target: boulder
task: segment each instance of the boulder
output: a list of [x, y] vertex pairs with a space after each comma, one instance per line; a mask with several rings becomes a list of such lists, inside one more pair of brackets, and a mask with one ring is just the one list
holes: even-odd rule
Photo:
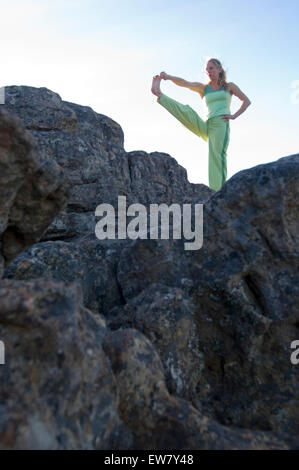
[[82, 293], [79, 283], [68, 284], [41, 280], [28, 281], [2, 280], [0, 284], [0, 337], [5, 345], [5, 365], [1, 365], [0, 414], [0, 449], [35, 449], [39, 450], [76, 449], [111, 449], [130, 448], [131, 444], [130, 432], [122, 423], [118, 414], [118, 388], [108, 360], [102, 349], [102, 344], [107, 330], [104, 318], [99, 315], [94, 315], [82, 305]]
[[225, 427], [205, 416], [193, 407], [189, 402], [169, 394], [166, 388], [162, 364], [158, 354], [149, 341], [138, 331], [134, 329], [125, 329], [112, 332], [107, 334], [103, 344], [104, 349], [110, 360], [118, 385], [120, 394], [119, 409], [123, 421], [132, 431], [134, 442], [134, 449], [150, 450], [155, 449], [167, 450], [172, 449], [178, 450], [185, 449], [218, 450], [264, 450], [277, 449], [286, 450], [292, 448], [292, 444], [285, 443], [281, 438], [286, 439], [286, 436], [280, 436], [273, 433]]
[[[63, 101], [58, 94], [46, 88], [6, 86], [6, 102], [0, 108], [1, 213], [0, 304], [0, 340], [5, 341], [7, 362], [0, 366], [1, 380], [0, 446], [6, 449], [36, 448], [47, 449], [298, 449], [299, 426], [297, 365], [291, 363], [291, 342], [298, 339], [298, 248], [299, 154], [287, 156], [276, 161], [244, 170], [234, 175], [216, 193], [204, 185], [189, 183], [186, 171], [168, 153], [125, 152], [123, 132], [119, 124], [87, 107]], [[126, 208], [133, 203], [143, 204], [147, 210], [154, 204], [190, 204], [192, 208], [192, 229], [200, 230], [193, 213], [197, 204], [203, 204], [203, 246], [195, 250], [186, 249], [186, 238], [172, 239], [173, 219], [170, 219], [170, 239], [151, 239], [149, 227], [146, 238], [98, 239], [95, 230], [97, 205], [109, 203], [117, 210], [119, 195], [126, 196]], [[120, 223], [116, 212], [116, 230]]]
[[3, 271], [15, 257], [29, 246], [39, 241], [46, 230], [53, 220], [66, 205], [69, 194], [69, 183], [61, 167], [54, 160], [41, 155], [33, 137], [25, 128], [21, 119], [11, 114], [5, 109], [0, 107], [0, 206], [0, 278], [2, 277]]

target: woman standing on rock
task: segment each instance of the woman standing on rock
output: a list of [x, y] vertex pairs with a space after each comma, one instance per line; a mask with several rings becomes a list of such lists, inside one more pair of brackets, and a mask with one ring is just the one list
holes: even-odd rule
[[[226, 160], [227, 150], [230, 138], [230, 119], [235, 119], [247, 109], [251, 102], [247, 96], [232, 82], [226, 83], [226, 74], [222, 67], [221, 63], [218, 59], [212, 58], [207, 62], [206, 71], [211, 81], [207, 84], [203, 84], [198, 82], [189, 82], [181, 78], [175, 77], [163, 72], [153, 77], [152, 89], [151, 90], [154, 95], [158, 96], [157, 101], [172, 114], [186, 127], [200, 137], [209, 143], [209, 187], [214, 190], [219, 190], [226, 180], [227, 172], [227, 165]], [[208, 109], [207, 121], [205, 121], [188, 105], [184, 105], [162, 93], [160, 89], [160, 83], [161, 79], [173, 81], [177, 85], [182, 86], [199, 93], [202, 99], [205, 98]], [[233, 115], [230, 114], [230, 109], [231, 99], [233, 94], [237, 96], [243, 103], [239, 110]]]

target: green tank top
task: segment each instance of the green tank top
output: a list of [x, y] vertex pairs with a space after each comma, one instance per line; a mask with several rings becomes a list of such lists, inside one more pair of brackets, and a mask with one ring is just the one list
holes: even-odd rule
[[212, 90], [209, 84], [205, 88], [203, 98], [204, 96], [208, 110], [207, 119], [217, 116], [225, 114], [231, 114], [230, 109], [231, 100], [232, 96], [230, 91], [225, 91], [224, 87], [219, 90]]

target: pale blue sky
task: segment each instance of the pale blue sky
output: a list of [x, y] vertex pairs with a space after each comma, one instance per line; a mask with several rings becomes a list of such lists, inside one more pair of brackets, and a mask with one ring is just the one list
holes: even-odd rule
[[[119, 123], [124, 130], [126, 151], [138, 150], [167, 152], [187, 169], [189, 181], [208, 184], [208, 145], [189, 131], [160, 105], [150, 90], [152, 77], [162, 71], [193, 81], [208, 82], [205, 72], [206, 60], [210, 57], [218, 57], [227, 72], [227, 80], [235, 83], [251, 99], [252, 105], [235, 120], [231, 122], [231, 138], [228, 150], [228, 178], [240, 170], [299, 152], [299, 62], [298, 58], [299, 36], [299, 0], [253, 0], [245, 3], [238, 0], [183, 0], [81, 0], [0, 0], [2, 23], [0, 34], [2, 49], [1, 86], [15, 85], [44, 86], [59, 94], [63, 100], [90, 106], [97, 112], [107, 115]], [[199, 94], [162, 80], [162, 91], [173, 98], [192, 107], [205, 119], [207, 112]], [[242, 103], [233, 96], [231, 112], [236, 112]]]

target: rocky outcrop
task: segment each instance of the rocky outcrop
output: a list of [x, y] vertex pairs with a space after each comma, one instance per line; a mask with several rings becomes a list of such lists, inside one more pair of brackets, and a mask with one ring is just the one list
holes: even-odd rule
[[[82, 279], [84, 302], [87, 307], [96, 312], [100, 311], [104, 314], [116, 305], [122, 305], [122, 295], [115, 274], [120, 253], [129, 240], [98, 240], [95, 235], [95, 227], [96, 223], [95, 210], [99, 204], [106, 203], [118, 208], [118, 196], [126, 196], [126, 206], [138, 202], [148, 207], [153, 203], [190, 202], [198, 198], [204, 201], [214, 192], [204, 185], [189, 183], [186, 170], [177, 163], [175, 159], [166, 154], [155, 152], [148, 154], [142, 151], [126, 152], [123, 147], [123, 133], [121, 127], [110, 118], [96, 113], [90, 108], [63, 101], [57, 94], [45, 88], [22, 87], [12, 86], [6, 88], [5, 107], [10, 113], [19, 116], [34, 137], [40, 153], [46, 158], [61, 166], [70, 185], [70, 194], [66, 207], [60, 211], [41, 238], [41, 242], [24, 252], [6, 269], [5, 277], [24, 280], [42, 277], [55, 280], [70, 282]], [[118, 225], [118, 214], [116, 209], [116, 228]]]
[[289, 449], [288, 445], [283, 443], [272, 433], [251, 431], [237, 428], [229, 429], [204, 416], [187, 401], [170, 395], [165, 385], [162, 363], [157, 353], [146, 338], [139, 331], [132, 329], [124, 329], [106, 335], [103, 347], [109, 357], [120, 391], [120, 401], [119, 410], [124, 421], [133, 432], [135, 447], [139, 449], [202, 449], [223, 450], [232, 449], [238, 450], [245, 449]]
[[[123, 249], [118, 266], [118, 278], [126, 303], [123, 317], [129, 321], [127, 325], [146, 329], [150, 319], [141, 313], [145, 310], [149, 314], [164, 297], [164, 290], [157, 286], [155, 296], [150, 294], [147, 306], [139, 298], [144, 299], [154, 284], [161, 282], [167, 286], [170, 292], [174, 289], [183, 290], [179, 308], [183, 308], [184, 302], [188, 302], [198, 330], [199, 348], [191, 346], [192, 353], [201, 354], [202, 364], [198, 370], [196, 394], [192, 396], [196, 406], [203, 406], [206, 413], [224, 424], [259, 429], [298, 433], [299, 416], [298, 401], [298, 372], [290, 361], [290, 344], [298, 335], [299, 278], [298, 273], [299, 260], [298, 245], [299, 223], [298, 219], [299, 191], [298, 177], [299, 155], [293, 155], [265, 165], [261, 165], [234, 175], [227, 183], [204, 204], [204, 247], [196, 251], [183, 250], [182, 241], [150, 240], [139, 240]], [[168, 312], [171, 318], [175, 318], [177, 310], [169, 300]], [[118, 316], [114, 309], [111, 321], [120, 326], [121, 310]], [[165, 366], [170, 376], [172, 371], [169, 359], [165, 357]], [[167, 313], [163, 318], [168, 318], [166, 329], [172, 329]], [[168, 309], [164, 306], [155, 316]]]
[[25, 126], [34, 137], [40, 153], [54, 161], [64, 169], [71, 186], [71, 191], [67, 206], [52, 223], [44, 235], [43, 240], [70, 239], [78, 238], [84, 234], [94, 233], [95, 209], [101, 203], [109, 203], [117, 207], [118, 195], [126, 195], [128, 205], [134, 202], [145, 204], [166, 202], [168, 204], [182, 200], [182, 193], [186, 199], [200, 195], [205, 200], [213, 191], [203, 185], [188, 182], [186, 170], [177, 163], [175, 159], [166, 154], [155, 152], [149, 154], [142, 151], [125, 152], [124, 147], [124, 135], [120, 125], [106, 116], [96, 113], [90, 108], [61, 100], [59, 95], [46, 88], [42, 88], [10, 86], [5, 88], [5, 109], [21, 118]]
[[0, 289], [0, 335], [6, 346], [7, 365], [1, 366], [1, 389], [0, 438], [1, 448], [26, 449], [107, 449], [130, 448], [132, 441], [129, 430], [125, 428], [118, 416], [118, 394], [117, 385], [108, 360], [102, 349], [102, 344], [106, 331], [105, 321], [100, 314], [96, 316], [83, 307], [80, 284], [71, 284], [57, 283], [43, 280], [25, 281], [2, 280]]
[[69, 187], [63, 172], [55, 160], [40, 155], [33, 137], [25, 128], [21, 120], [17, 117], [11, 115], [4, 109], [0, 108], [0, 195], [0, 237], [1, 242], [0, 263], [0, 275], [2, 276], [4, 268], [22, 251], [40, 239], [47, 228], [66, 204], [69, 196]]
[[[3, 232], [17, 219], [22, 231], [22, 244], [2, 244], [4, 274], [0, 286], [0, 339], [6, 343], [6, 364], [0, 368], [5, 385], [1, 390], [0, 439], [2, 448], [205, 449], [297, 449], [299, 429], [297, 368], [290, 361], [290, 343], [298, 337], [298, 181], [299, 153], [240, 172], [228, 180], [220, 191], [215, 192], [203, 185], [189, 183], [186, 172], [170, 155], [154, 152], [125, 152], [123, 131], [115, 121], [86, 107], [63, 101], [60, 96], [45, 88], [6, 86], [5, 104], [0, 111], [12, 128], [8, 141], [0, 127], [1, 149], [5, 148], [6, 181], [13, 181], [17, 160], [19, 190], [24, 186], [22, 205], [14, 191], [9, 205], [7, 188], [2, 195], [7, 208]], [[126, 195], [126, 204], [141, 203], [147, 208], [152, 204], [203, 204], [203, 246], [197, 250], [185, 250], [185, 239], [97, 239], [95, 233], [97, 204], [108, 203], [117, 209], [119, 195]], [[34, 162], [30, 184], [17, 155], [32, 154]], [[27, 226], [20, 225], [24, 214]]]

